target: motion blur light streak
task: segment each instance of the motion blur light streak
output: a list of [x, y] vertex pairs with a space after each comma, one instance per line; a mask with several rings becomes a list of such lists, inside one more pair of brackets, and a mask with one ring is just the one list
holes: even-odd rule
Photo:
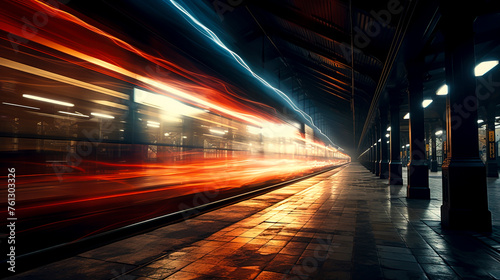
[[291, 106], [291, 108], [301, 115], [322, 135], [333, 145], [335, 145], [331, 139], [318, 128], [314, 123], [312, 118], [298, 107], [287, 95], [280, 90], [274, 87], [254, 72], [239, 55], [227, 47], [218, 37], [214, 32], [200, 22], [183, 7], [174, 0], [169, 1], [190, 20], [189, 22], [202, 34], [210, 39], [220, 47], [226, 51], [234, 58], [236, 62], [250, 73], [254, 77], [258, 80], [264, 85], [268, 87], [278, 94], [281, 98]]
[[[320, 142], [312, 128], [292, 117], [281, 116], [267, 105], [238, 96], [242, 91], [191, 66], [186, 70], [181, 57], [174, 63], [162, 55], [177, 57], [168, 50], [157, 51], [144, 45], [141, 50], [122, 40], [101, 30], [70, 13], [71, 8], [56, 9], [43, 1], [3, 1], [0, 12], [0, 54], [0, 67], [2, 71], [2, 121], [0, 125], [0, 162], [16, 168], [16, 198], [19, 203], [17, 233], [23, 240], [18, 252], [22, 254], [76, 240], [86, 236], [179, 211], [179, 205], [196, 206], [193, 198], [210, 193], [215, 195], [203, 202], [218, 200], [337, 166], [349, 162], [350, 158], [337, 149]], [[5, 34], [23, 36], [24, 19], [38, 12], [50, 15], [49, 23], [37, 29], [36, 36], [26, 36], [29, 42], [18, 45], [15, 52]], [[152, 67], [172, 74], [161, 76], [146, 70]], [[7, 206], [0, 202], [0, 213], [6, 214]], [[7, 197], [7, 188], [2, 188], [0, 196]]]
[[2, 104], [12, 106], [20, 107], [29, 109], [40, 110], [40, 108], [29, 106], [17, 104], [10, 103], [6, 102], [2, 102]]
[[20, 71], [28, 73], [33, 74], [46, 78], [76, 86], [95, 91], [104, 93], [119, 98], [128, 99], [128, 95], [118, 92], [102, 87], [71, 78], [44, 70], [37, 68], [24, 64], [7, 59], [0, 57], [0, 65]]
[[[45, 38], [44, 39], [40, 31], [37, 37], [30, 38], [31, 40], [83, 60], [141, 82], [161, 91], [181, 98], [199, 106], [209, 108], [223, 113], [229, 116], [236, 117], [247, 122], [254, 124], [260, 123], [262, 119], [252, 114], [243, 111], [234, 107], [230, 108], [230, 103], [222, 103], [218, 104], [204, 100], [170, 84], [150, 78], [104, 60], [63, 45]], [[42, 2], [36, 1], [42, 7], [47, 10], [56, 17], [61, 16], [63, 20], [69, 20], [99, 35], [109, 39], [118, 46], [134, 53], [155, 63], [173, 65], [172, 63], [145, 53], [133, 47], [129, 44], [99, 29], [84, 22], [73, 15], [50, 6]], [[11, 28], [10, 32], [22, 37], [23, 34], [20, 27], [19, 29]], [[179, 70], [175, 70], [176, 73], [191, 79], [187, 74], [179, 72]], [[188, 86], [189, 89], [193, 86], [178, 82], [179, 85]], [[265, 114], [264, 112], [259, 112], [259, 116]], [[167, 70], [174, 70], [171, 67]]]
[[113, 119], [116, 117], [109, 115], [100, 113], [92, 112], [91, 115], [93, 116], [109, 119]]
[[28, 94], [23, 94], [22, 96], [26, 98], [44, 102], [60, 105], [70, 107], [74, 107], [74, 104], [57, 100], [41, 97]]
[[70, 115], [75, 116], [84, 117], [88, 118], [90, 116], [82, 114], [78, 113], [74, 113], [62, 111], [58, 111], [58, 113]]

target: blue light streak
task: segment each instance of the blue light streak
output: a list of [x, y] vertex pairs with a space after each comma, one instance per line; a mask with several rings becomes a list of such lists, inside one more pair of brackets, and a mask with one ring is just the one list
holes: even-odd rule
[[189, 21], [188, 21], [195, 29], [215, 43], [221, 48], [231, 55], [235, 60], [238, 64], [248, 71], [251, 75], [263, 84], [271, 89], [286, 102], [291, 106], [291, 108], [301, 115], [312, 127], [327, 139], [332, 145], [339, 147], [333, 143], [331, 139], [318, 128], [314, 123], [312, 117], [303, 111], [284, 93], [280, 90], [274, 87], [261, 77], [254, 72], [252, 70], [240, 56], [225, 45], [214, 32], [204, 25], [192, 15], [182, 6], [174, 0], [170, 0], [171, 4], [181, 12]]

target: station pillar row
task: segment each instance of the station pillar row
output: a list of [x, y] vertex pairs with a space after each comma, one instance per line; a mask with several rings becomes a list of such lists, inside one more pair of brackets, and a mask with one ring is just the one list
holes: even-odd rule
[[489, 102], [486, 106], [487, 115], [486, 124], [486, 145], [487, 149], [486, 164], [487, 176], [490, 177], [498, 178], [498, 166], [496, 158], [496, 151], [495, 147], [496, 143], [495, 134], [495, 114], [496, 102]]
[[378, 139], [380, 139], [380, 133], [378, 128], [379, 126], [376, 120], [375, 129], [374, 127], [375, 143], [375, 163], [374, 161], [375, 169], [375, 175], [378, 176], [380, 175], [380, 163], [379, 165], [380, 159], [380, 148], [381, 146], [379, 141], [378, 143]]
[[401, 89], [396, 88], [389, 91], [390, 101], [390, 124], [391, 128], [390, 133], [390, 151], [389, 174], [389, 185], [403, 185], [402, 172], [402, 164], [400, 156], [400, 93]]
[[376, 136], [372, 130], [371, 135], [371, 139], [372, 143], [371, 150], [372, 158], [370, 164], [370, 169], [373, 174], [375, 174], [375, 170], [376, 156], [376, 145], [374, 145]]
[[431, 151], [432, 155], [431, 156], [430, 167], [430, 171], [432, 172], [436, 172], [438, 171], [437, 154], [436, 136], [435, 133], [436, 132], [435, 125], [432, 125], [432, 128], [430, 132], [431, 144]]
[[485, 166], [479, 157], [478, 148], [477, 109], [476, 82], [474, 74], [475, 61], [474, 52], [474, 35], [473, 24], [475, 16], [467, 5], [456, 5], [456, 1], [448, 0], [442, 0], [440, 4], [442, 12], [441, 27], [444, 38], [446, 83], [449, 90], [446, 107], [447, 157], [443, 162], [442, 169], [443, 204], [441, 208], [441, 221], [442, 227], [452, 229], [462, 229], [482, 231], [491, 231], [492, 225], [490, 212], [488, 206], [486, 171]]
[[423, 99], [423, 60], [417, 60], [407, 64], [409, 86], [408, 87], [408, 99], [410, 111], [409, 127], [410, 161], [408, 165], [408, 173], [407, 198], [430, 199], [430, 193], [428, 177], [428, 167], [426, 161], [426, 150], [424, 126], [424, 110], [422, 105]]
[[388, 172], [389, 172], [388, 148], [387, 141], [387, 140], [385, 136], [387, 133], [387, 128], [388, 120], [387, 112], [386, 108], [381, 107], [380, 110], [380, 123], [379, 130], [381, 142], [379, 142], [380, 144], [380, 155], [379, 174], [379, 178], [382, 179], [387, 179], [389, 176]]

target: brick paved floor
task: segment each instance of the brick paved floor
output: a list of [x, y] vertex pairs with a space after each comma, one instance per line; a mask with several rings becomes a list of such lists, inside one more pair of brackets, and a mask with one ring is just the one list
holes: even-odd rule
[[430, 173], [431, 200], [407, 200], [405, 186], [388, 186], [386, 180], [379, 179], [356, 162], [346, 166], [242, 202], [213, 211], [182, 222], [95, 249], [71, 258], [23, 273], [9, 279], [227, 279], [484, 279], [500, 279], [500, 212], [499, 208], [500, 180], [489, 179], [490, 209], [493, 215], [494, 229], [492, 234], [457, 231], [444, 231], [440, 229], [441, 184], [440, 173]]

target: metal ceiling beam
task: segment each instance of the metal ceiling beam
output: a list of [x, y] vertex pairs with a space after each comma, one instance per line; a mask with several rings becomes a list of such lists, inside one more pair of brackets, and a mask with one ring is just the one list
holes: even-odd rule
[[[352, 68], [349, 61], [344, 57], [333, 52], [327, 50], [323, 48], [317, 46], [306, 40], [297, 37], [292, 34], [285, 32], [273, 29], [269, 34], [274, 37], [278, 38], [296, 46], [309, 52], [319, 56], [326, 60], [330, 61], [333, 64], [337, 65], [341, 68], [348, 69]], [[378, 76], [377, 76], [372, 73], [378, 73], [381, 69], [377, 67], [370, 67], [367, 65], [362, 64], [355, 60], [354, 63], [355, 73], [368, 77], [374, 81], [378, 80]], [[360, 68], [362, 72], [360, 72]]]
[[[273, 1], [263, 0], [257, 0], [249, 2], [253, 5], [293, 24], [297, 24], [304, 28], [309, 30], [319, 35], [324, 38], [347, 46], [351, 46], [351, 39], [349, 34], [340, 31], [341, 28], [333, 28], [326, 25], [317, 20], [316, 20], [286, 6], [277, 4]], [[385, 58], [386, 52], [385, 50], [379, 50], [372, 48], [368, 49], [363, 49], [363, 52], [381, 61]], [[361, 50], [355, 48], [355, 52], [361, 52]]]
[[[295, 68], [300, 67], [305, 67], [316, 72], [328, 77], [335, 77], [335, 80], [341, 80], [345, 81], [344, 84], [349, 84], [350, 86], [351, 77], [345, 74], [340, 72], [328, 65], [316, 61], [316, 63], [311, 60], [306, 58], [302, 56], [287, 50], [283, 51], [283, 53], [285, 56], [290, 58], [292, 62], [296, 62], [294, 64]], [[371, 91], [374, 89], [375, 83], [373, 81], [373, 85], [369, 85], [364, 82], [358, 80], [357, 79], [357, 84], [364, 85], [360, 89], [364, 91]]]

